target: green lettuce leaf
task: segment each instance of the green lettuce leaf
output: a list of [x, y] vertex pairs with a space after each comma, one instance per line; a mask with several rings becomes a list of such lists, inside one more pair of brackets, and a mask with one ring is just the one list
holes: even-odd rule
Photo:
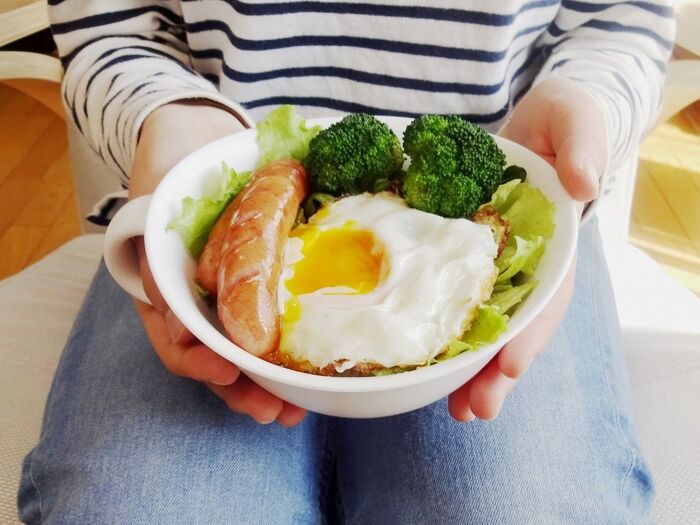
[[410, 370], [410, 368], [394, 367], [389, 368], [385, 368], [377, 370], [372, 371], [372, 375], [379, 377], [380, 376], [384, 376], [391, 375], [403, 372]]
[[436, 357], [436, 361], [442, 361], [453, 357], [466, 351], [475, 350], [482, 346], [493, 343], [497, 340], [500, 335], [506, 331], [508, 316], [500, 314], [495, 306], [488, 304], [480, 305], [477, 315], [470, 328], [464, 333], [462, 337], [449, 343], [446, 351], [440, 355]]
[[554, 231], [554, 223], [553, 219], [555, 205], [538, 189], [516, 179], [498, 187], [493, 195], [491, 204], [501, 216], [510, 222], [511, 232], [510, 245], [514, 244], [514, 238], [519, 237], [528, 241], [539, 236], [547, 240], [551, 238]]
[[554, 205], [540, 190], [516, 179], [500, 185], [493, 195], [490, 203], [502, 217], [510, 222], [510, 236], [503, 252], [496, 261], [499, 272], [494, 292], [503, 291], [502, 287], [519, 274], [529, 275], [533, 274], [545, 249], [546, 242], [550, 239], [554, 231]]
[[537, 283], [534, 279], [522, 284], [493, 294], [487, 302], [487, 304], [495, 309], [499, 314], [507, 314], [514, 306], [518, 304], [534, 289]]
[[510, 280], [508, 280], [508, 281], [500, 283], [495, 283], [492, 293], [493, 294], [494, 294], [506, 291], [511, 289], [514, 287]]
[[258, 168], [276, 160], [286, 157], [292, 157], [300, 161], [304, 160], [308, 154], [309, 142], [320, 130], [320, 126], [315, 126], [311, 128], [307, 128], [305, 120], [298, 114], [292, 105], [283, 105], [270, 112], [257, 126], [257, 143], [260, 149], [260, 158], [257, 165]]
[[168, 224], [167, 229], [175, 229], [181, 237], [187, 250], [197, 260], [206, 243], [211, 229], [228, 204], [245, 186], [250, 181], [251, 172], [239, 173], [222, 162], [222, 169], [223, 175], [221, 185], [213, 195], [195, 199], [188, 197], [182, 198], [182, 213]]
[[495, 342], [502, 333], [506, 331], [507, 327], [506, 322], [508, 317], [500, 314], [492, 305], [481, 305], [476, 318], [467, 332], [462, 336], [461, 341], [470, 346], [470, 350], [481, 346]]
[[523, 182], [518, 179], [514, 179], [506, 183], [499, 185], [495, 192], [492, 194], [492, 198], [489, 204], [490, 204], [500, 213], [502, 212], [510, 194], [516, 186], [517, 186]]
[[518, 236], [514, 236], [514, 246], [509, 242], [501, 255], [496, 260], [496, 265], [500, 271], [496, 282], [500, 283], [508, 281], [520, 272], [522, 272], [527, 275], [531, 275], [544, 252], [545, 242], [543, 237], [537, 236], [528, 241]]

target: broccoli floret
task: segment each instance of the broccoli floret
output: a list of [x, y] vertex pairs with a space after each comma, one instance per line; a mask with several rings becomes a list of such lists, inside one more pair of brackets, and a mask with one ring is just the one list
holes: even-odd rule
[[305, 165], [313, 191], [327, 193], [337, 196], [345, 194], [356, 194], [387, 186], [388, 182], [398, 177], [404, 160], [400, 140], [389, 127], [369, 114], [353, 114], [344, 118], [339, 122], [322, 131], [312, 139], [309, 145], [309, 153], [305, 161]]
[[505, 164], [505, 155], [490, 135], [480, 127], [458, 116], [423, 115], [415, 119], [405, 130], [403, 142], [405, 152], [411, 157], [411, 164], [402, 181], [402, 194], [409, 206], [446, 217], [471, 217], [482, 203], [488, 202], [500, 183]]

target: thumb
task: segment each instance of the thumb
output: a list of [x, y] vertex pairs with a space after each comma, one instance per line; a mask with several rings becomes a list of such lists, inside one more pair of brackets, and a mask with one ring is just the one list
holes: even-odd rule
[[590, 201], [599, 194], [599, 182], [607, 165], [607, 141], [604, 117], [598, 105], [588, 93], [571, 81], [566, 86], [566, 96], [557, 98], [552, 102], [550, 117], [551, 141], [555, 156], [555, 169], [563, 186], [573, 198], [579, 201]]
[[590, 201], [598, 195], [599, 189], [599, 182], [604, 172], [606, 164], [606, 145], [598, 140], [593, 140], [590, 131], [576, 128], [584, 123], [571, 123], [569, 129], [563, 129], [559, 135], [560, 141], [555, 147], [556, 155], [555, 168], [561, 182], [569, 194], [578, 201]]
[[503, 136], [524, 146], [537, 154], [554, 166], [562, 184], [571, 196], [578, 201], [588, 201], [596, 198], [599, 188], [599, 181], [607, 164], [607, 142], [605, 122], [602, 111], [591, 95], [572, 80], [562, 77], [552, 77], [538, 84], [522, 98], [515, 107], [508, 122], [500, 132]]

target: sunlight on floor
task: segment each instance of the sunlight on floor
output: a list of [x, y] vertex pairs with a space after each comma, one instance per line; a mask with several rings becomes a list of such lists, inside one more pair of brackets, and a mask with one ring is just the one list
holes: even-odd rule
[[696, 104], [681, 112], [665, 123], [658, 125], [642, 146], [630, 228], [630, 242], [645, 251], [675, 277], [695, 293], [700, 294], [700, 105]]

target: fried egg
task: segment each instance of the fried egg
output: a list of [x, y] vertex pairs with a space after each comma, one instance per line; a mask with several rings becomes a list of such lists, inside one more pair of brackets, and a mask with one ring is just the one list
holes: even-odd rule
[[350, 196], [331, 203], [292, 231], [285, 245], [278, 295], [281, 317], [280, 362], [300, 369], [341, 373], [350, 370], [419, 366], [428, 362], [443, 351], [449, 342], [461, 336], [475, 315], [479, 305], [490, 296], [497, 273], [495, 261], [498, 248], [490, 228], [465, 219], [451, 219], [409, 208], [401, 198], [388, 192]]

